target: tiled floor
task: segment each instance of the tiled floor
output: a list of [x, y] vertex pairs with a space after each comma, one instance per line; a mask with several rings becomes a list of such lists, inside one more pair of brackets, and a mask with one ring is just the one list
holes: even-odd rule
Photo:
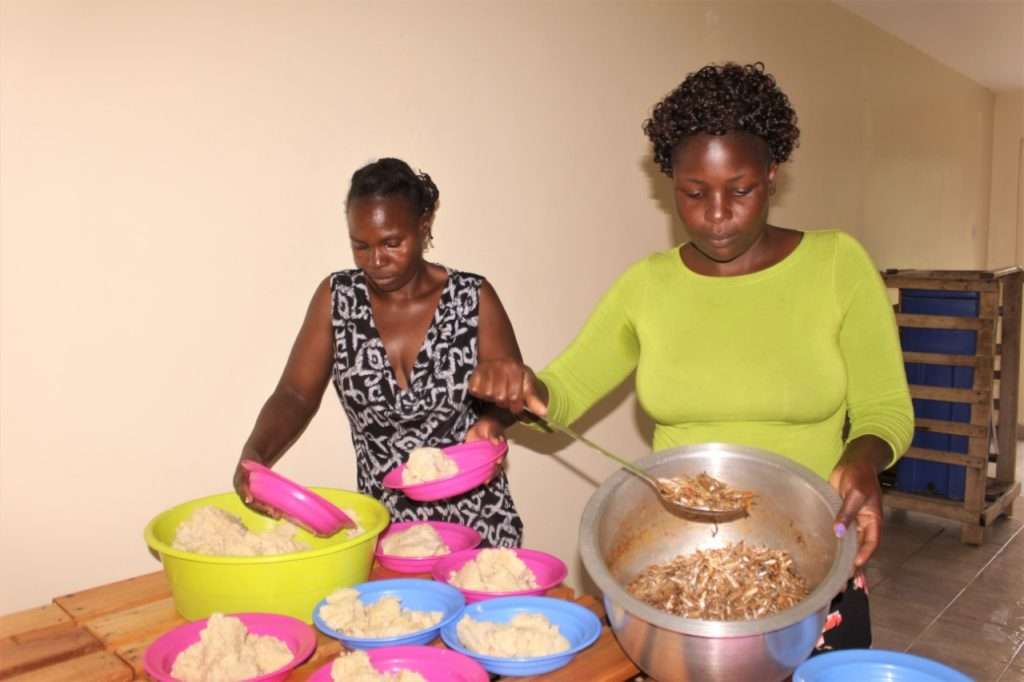
[[[905, 651], [941, 661], [982, 682], [1024, 682], [1024, 502], [1024, 498], [1017, 499], [1013, 516], [1000, 518], [986, 536], [985, 544], [976, 548], [959, 543], [959, 525], [918, 513], [900, 512], [888, 513], [882, 545], [868, 566], [874, 647]], [[1024, 442], [1018, 444], [1017, 480], [1024, 476]]]
[[983, 546], [973, 547], [960, 544], [958, 524], [911, 512], [889, 512], [883, 543], [868, 567], [874, 647], [913, 653], [944, 662], [982, 682], [1024, 682], [1024, 522], [1020, 521], [1022, 500], [1017, 502], [1016, 517], [1002, 518], [992, 528]]

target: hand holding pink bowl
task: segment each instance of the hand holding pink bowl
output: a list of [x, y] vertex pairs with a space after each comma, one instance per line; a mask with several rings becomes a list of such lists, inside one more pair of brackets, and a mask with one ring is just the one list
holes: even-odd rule
[[[501, 592], [489, 592], [464, 589], [454, 585], [464, 596], [468, 604], [498, 597], [542, 595], [562, 582], [567, 575], [567, 565], [556, 556], [538, 550], [522, 549], [513, 549], [517, 556], [530, 570], [534, 575], [538, 586], [531, 589]], [[432, 569], [432, 576], [435, 580], [448, 584], [451, 573], [460, 569], [464, 564], [478, 556], [482, 549], [471, 549], [454, 553], [440, 558]]]
[[[378, 672], [387, 673], [404, 669], [419, 673], [429, 682], [488, 682], [489, 676], [482, 666], [471, 658], [455, 651], [431, 646], [396, 646], [367, 651], [371, 664]], [[332, 682], [331, 673], [332, 661], [318, 668], [308, 682]]]
[[434, 528], [452, 553], [477, 547], [482, 539], [476, 530], [460, 524], [432, 521], [411, 521], [391, 524], [380, 538], [375, 551], [375, 558], [378, 563], [386, 568], [401, 573], [429, 573], [435, 563], [446, 555], [419, 557], [411, 557], [386, 554], [382, 549], [384, 538], [406, 530], [413, 526], [425, 523]]
[[404, 485], [402, 475], [406, 465], [400, 465], [386, 474], [382, 482], [384, 487], [400, 490], [411, 499], [418, 501], [433, 501], [449, 498], [469, 491], [487, 482], [494, 476], [501, 460], [509, 450], [506, 441], [496, 445], [485, 439], [446, 447], [441, 450], [454, 460], [459, 469], [457, 474], [442, 479], [409, 485]]
[[[293, 659], [286, 666], [267, 674], [253, 678], [246, 682], [283, 682], [290, 671], [297, 667], [311, 655], [316, 646], [316, 635], [312, 628], [298, 619], [283, 615], [268, 613], [235, 613], [230, 615], [241, 620], [249, 632], [260, 635], [269, 635], [280, 639], [293, 653]], [[143, 666], [148, 675], [159, 682], [177, 682], [171, 674], [176, 657], [188, 647], [200, 641], [200, 632], [206, 627], [208, 618], [182, 625], [166, 633], [157, 639], [146, 649], [143, 660]]]
[[255, 501], [279, 511], [287, 519], [317, 535], [327, 537], [335, 534], [344, 528], [356, 528], [356, 523], [339, 508], [321, 496], [262, 465], [252, 460], [243, 460], [240, 466], [249, 473], [249, 490]]

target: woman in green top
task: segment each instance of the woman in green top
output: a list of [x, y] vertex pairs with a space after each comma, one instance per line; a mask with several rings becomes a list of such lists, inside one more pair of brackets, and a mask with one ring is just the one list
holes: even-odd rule
[[[575, 340], [540, 374], [513, 360], [480, 367], [470, 382], [470, 392], [516, 414], [526, 407], [564, 425], [573, 422], [635, 370], [638, 401], [655, 423], [654, 450], [715, 440], [753, 446], [787, 455], [830, 481], [844, 500], [835, 527], [840, 536], [856, 518], [861, 543], [855, 564], [861, 568], [878, 545], [882, 521], [878, 473], [904, 453], [912, 437], [913, 417], [894, 318], [884, 285], [869, 257], [852, 237], [836, 231], [803, 232], [767, 223], [779, 165], [788, 159], [799, 138], [795, 111], [762, 65], [727, 65], [701, 68], [656, 106], [644, 129], [653, 144], [655, 161], [672, 181], [678, 213], [692, 240], [636, 262], [610, 287]], [[864, 647], [870, 645], [870, 624], [862, 579], [856, 579], [838, 599], [820, 648]], [[497, 411], [480, 431], [497, 439], [508, 424]], [[844, 420], [849, 419], [849, 432], [843, 437]]]

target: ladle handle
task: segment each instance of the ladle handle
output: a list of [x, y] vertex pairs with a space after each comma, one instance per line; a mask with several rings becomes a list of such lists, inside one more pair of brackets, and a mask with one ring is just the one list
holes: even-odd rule
[[526, 415], [538, 421], [550, 429], [567, 435], [574, 439], [583, 443], [617, 462], [623, 467], [645, 480], [657, 489], [657, 483], [646, 472], [635, 465], [631, 462], [616, 455], [569, 428], [556, 423], [549, 420], [528, 410], [523, 410]]

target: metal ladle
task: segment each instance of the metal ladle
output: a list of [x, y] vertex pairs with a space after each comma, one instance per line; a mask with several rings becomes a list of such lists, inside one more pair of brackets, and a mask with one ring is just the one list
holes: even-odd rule
[[686, 505], [676, 501], [665, 493], [657, 480], [629, 461], [611, 452], [569, 428], [553, 422], [528, 410], [523, 410], [524, 414], [542, 424], [551, 430], [562, 433], [615, 461], [624, 468], [641, 479], [655, 490], [665, 507], [672, 512], [691, 519], [718, 523], [735, 520], [747, 515], [746, 510], [717, 510], [705, 507], [697, 507]]

